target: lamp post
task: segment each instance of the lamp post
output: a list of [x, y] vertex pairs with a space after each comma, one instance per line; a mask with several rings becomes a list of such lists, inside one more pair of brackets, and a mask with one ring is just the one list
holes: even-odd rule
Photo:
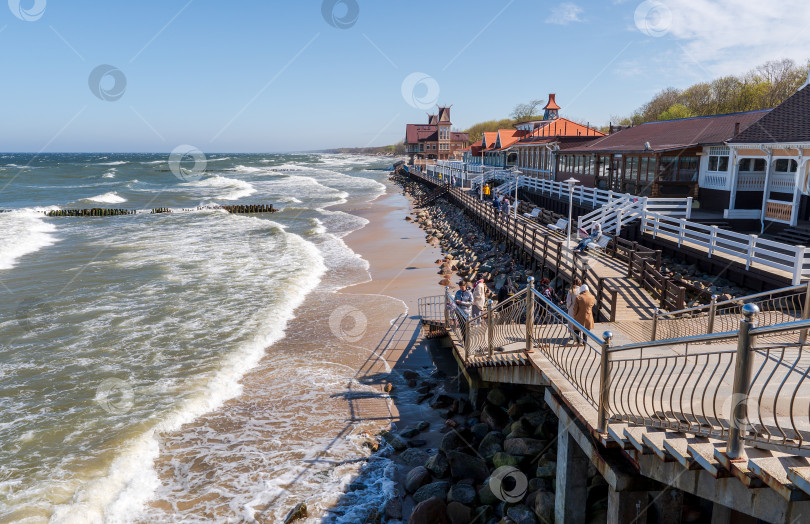
[[569, 192], [569, 213], [567, 229], [567, 237], [566, 246], [569, 251], [571, 250], [570, 244], [571, 234], [572, 221], [573, 199], [573, 194], [575, 185], [580, 182], [578, 180], [572, 177], [565, 181], [564, 183], [568, 184]]
[[514, 200], [514, 209], [513, 218], [516, 219], [517, 215], [518, 199], [518, 195], [519, 177], [522, 173], [520, 170], [513, 168], [512, 169], [514, 176], [515, 185]]

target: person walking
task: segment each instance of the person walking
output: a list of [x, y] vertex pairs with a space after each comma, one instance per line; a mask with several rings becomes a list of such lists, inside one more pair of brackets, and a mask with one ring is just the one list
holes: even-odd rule
[[[575, 301], [574, 310], [574, 320], [587, 330], [591, 331], [594, 327], [593, 308], [596, 302], [595, 298], [590, 292], [587, 284], [583, 284], [579, 289], [579, 293]], [[578, 344], [583, 344], [585, 339], [585, 333], [580, 333]]]
[[502, 209], [504, 214], [504, 218], [507, 219], [509, 218], [510, 210], [510, 202], [508, 198], [504, 198], [503, 204], [502, 205]]
[[[565, 298], [565, 305], [566, 311], [570, 317], [574, 318], [574, 308], [579, 288], [583, 285], [579, 277], [575, 278], [568, 291]], [[569, 328], [571, 335], [568, 342], [574, 342], [576, 335], [573, 323], [569, 322]]]
[[496, 217], [500, 214], [501, 208], [501, 204], [500, 200], [497, 195], [493, 198], [493, 206], [495, 210], [495, 213]]

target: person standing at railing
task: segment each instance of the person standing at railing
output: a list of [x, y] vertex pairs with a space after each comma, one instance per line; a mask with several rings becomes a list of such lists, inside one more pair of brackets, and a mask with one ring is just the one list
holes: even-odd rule
[[468, 289], [467, 282], [461, 281], [459, 284], [460, 288], [456, 293], [454, 299], [457, 306], [469, 320], [472, 313], [473, 299], [472, 293]]
[[[589, 331], [594, 328], [593, 308], [596, 302], [595, 298], [590, 292], [587, 284], [583, 284], [579, 289], [579, 293], [575, 301], [574, 310], [574, 320], [584, 328]], [[578, 333], [578, 344], [583, 344], [585, 340], [585, 333]]]
[[510, 202], [508, 198], [504, 198], [503, 201], [502, 205], [502, 209], [504, 216], [505, 220], [509, 218], [510, 210]]
[[[579, 289], [582, 285], [580, 278], [575, 278], [566, 295], [565, 302], [566, 311], [570, 317], [574, 317], [575, 304]], [[571, 336], [568, 340], [573, 343], [577, 336], [573, 323], [568, 323]]]
[[[477, 317], [484, 313], [487, 295], [490, 294], [488, 289], [483, 279], [479, 277], [474, 286], [472, 293], [472, 313], [473, 317]], [[480, 324], [480, 318], [475, 324]]]
[[584, 253], [588, 245], [592, 242], [598, 242], [602, 235], [602, 231], [600, 222], [595, 222], [592, 228], [591, 234], [587, 237], [581, 240], [577, 246], [574, 250], [579, 252]]
[[500, 214], [501, 208], [501, 203], [499, 198], [498, 195], [495, 195], [492, 200], [494, 209], [495, 209], [495, 213], [496, 217]]

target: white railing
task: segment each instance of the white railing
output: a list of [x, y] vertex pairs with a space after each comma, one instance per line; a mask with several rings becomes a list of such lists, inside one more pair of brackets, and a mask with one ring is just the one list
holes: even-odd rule
[[702, 177], [701, 189], [702, 188], [720, 190], [727, 190], [729, 178], [728, 173], [708, 173]]
[[770, 183], [770, 190], [775, 192], [788, 193], [792, 194], [794, 192], [796, 177], [794, 173], [780, 173], [772, 175]]
[[680, 247], [685, 242], [705, 248], [710, 258], [717, 253], [739, 258], [744, 263], [747, 270], [752, 264], [757, 264], [784, 271], [790, 274], [793, 285], [798, 285], [803, 277], [810, 277], [810, 250], [802, 246], [796, 246], [760, 238], [756, 235], [746, 235], [723, 229], [687, 221], [660, 214], [647, 212], [642, 218], [641, 231], [656, 238], [661, 237], [677, 242]]
[[738, 175], [737, 190], [747, 191], [764, 190], [765, 178], [765, 172], [740, 172]]

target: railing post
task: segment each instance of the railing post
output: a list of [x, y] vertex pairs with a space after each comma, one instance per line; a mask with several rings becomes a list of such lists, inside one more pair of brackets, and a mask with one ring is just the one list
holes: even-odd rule
[[712, 224], [711, 229], [708, 251], [708, 257], [711, 258], [714, 250], [716, 246], [717, 238], [717, 234], [718, 226]]
[[534, 277], [529, 277], [527, 285], [526, 308], [526, 320], [525, 324], [526, 328], [526, 345], [525, 349], [527, 353], [531, 352], [533, 348], [533, 338], [534, 316]]
[[660, 309], [656, 307], [653, 313], [652, 324], [651, 337], [651, 341], [655, 341], [657, 336], [658, 316], [659, 318]]
[[615, 232], [616, 237], [619, 237], [621, 232], [622, 220], [623, 220], [624, 212], [623, 210], [619, 210], [618, 215], [617, 213], [616, 234]]
[[487, 322], [488, 344], [488, 350], [490, 359], [493, 355], [494, 347], [494, 326], [493, 305], [493, 301], [490, 299], [487, 303]]
[[609, 383], [610, 379], [609, 370], [609, 354], [611, 342], [613, 335], [609, 330], [603, 333], [604, 341], [601, 348], [600, 369], [600, 386], [598, 412], [598, 426], [597, 431], [603, 434], [607, 432], [608, 420], [609, 398]]
[[470, 331], [470, 323], [468, 318], [464, 322], [464, 330], [463, 335], [464, 339], [463, 339], [465, 358], [465, 363], [469, 363], [469, 359], [470, 339], [471, 339], [469, 331]]
[[714, 294], [711, 297], [709, 312], [709, 316], [707, 330], [707, 334], [712, 334], [714, 330], [716, 311], [716, 306], [718, 295]]
[[687, 197], [686, 206], [686, 215], [685, 217], [688, 221], [691, 217], [693, 198], [694, 197]]
[[755, 254], [756, 243], [758, 236], [756, 235], [749, 235], [749, 243], [747, 252], [746, 263], [746, 270], [750, 269], [750, 266], [753, 261]]
[[449, 287], [445, 286], [444, 303], [444, 309], [445, 325], [446, 329], [450, 330], [450, 316]]
[[752, 362], [751, 354], [752, 338], [749, 332], [755, 325], [754, 315], [759, 312], [759, 308], [754, 304], [745, 304], [742, 309], [744, 317], [740, 322], [738, 334], [738, 342], [732, 394], [731, 411], [728, 415], [729, 416], [727, 452], [728, 457], [733, 460], [740, 460], [746, 458], [743, 443], [743, 434], [746, 430], [748, 414], [747, 409], [748, 390], [750, 386]]
[[[808, 282], [806, 286], [806, 294], [803, 308], [802, 313], [802, 320], [810, 319], [810, 282]], [[807, 328], [800, 330], [799, 341], [800, 343], [804, 343], [807, 341], [808, 329]]]
[[685, 233], [685, 225], [686, 219], [681, 219], [679, 220], [678, 241], [678, 247], [680, 248], [682, 245], [684, 239]]
[[805, 252], [805, 246], [796, 246], [796, 252], [794, 262], [793, 280], [792, 284], [797, 285], [800, 283], [803, 272], [803, 268]]

